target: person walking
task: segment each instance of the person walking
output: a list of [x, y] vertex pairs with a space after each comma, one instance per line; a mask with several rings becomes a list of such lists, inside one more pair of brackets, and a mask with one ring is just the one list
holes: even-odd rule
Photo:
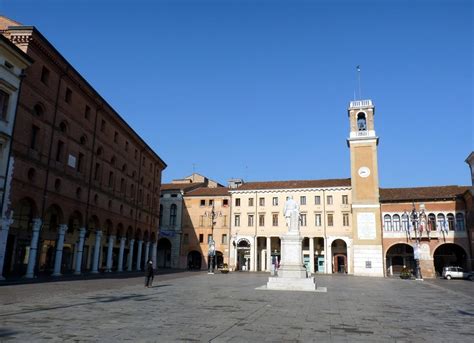
[[145, 287], [148, 288], [152, 287], [152, 285], [154, 277], [154, 271], [153, 264], [152, 260], [148, 260], [146, 270], [146, 274]]

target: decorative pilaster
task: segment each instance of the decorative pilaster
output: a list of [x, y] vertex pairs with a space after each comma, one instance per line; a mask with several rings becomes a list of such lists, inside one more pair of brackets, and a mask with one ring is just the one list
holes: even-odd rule
[[115, 237], [114, 235], [110, 235], [108, 241], [107, 259], [106, 264], [106, 272], [111, 272], [112, 268], [112, 256]]
[[52, 276], [61, 276], [61, 267], [63, 251], [65, 235], [67, 231], [68, 227], [66, 224], [61, 224], [60, 226], [59, 224], [58, 236], [56, 248], [55, 258], [54, 265], [54, 270]]
[[133, 267], [133, 260], [134, 244], [135, 240], [133, 239], [131, 239], [129, 245], [129, 251], [127, 271], [132, 271]]
[[101, 247], [102, 230], [97, 230], [96, 233], [94, 251], [93, 260], [91, 273], [95, 273], [94, 274], [98, 273], [99, 258]]
[[137, 271], [141, 271], [141, 264], [142, 250], [143, 240], [139, 240], [138, 243], [137, 250], [137, 254], [136, 269]]
[[2, 273], [3, 269], [5, 256], [7, 240], [10, 227], [13, 222], [13, 212], [12, 210], [9, 217], [4, 217], [1, 224], [0, 231], [0, 281], [5, 279], [4, 278]]
[[84, 241], [85, 239], [86, 229], [83, 227], [79, 229], [79, 239], [77, 249], [76, 262], [74, 274], [76, 275], [80, 275], [81, 273], [82, 262], [83, 254]]
[[124, 251], [125, 247], [126, 237], [121, 237], [120, 239], [120, 243], [119, 254], [117, 271], [119, 272], [123, 272], [123, 263]]
[[37, 247], [38, 245], [39, 235], [42, 224], [42, 220], [39, 218], [35, 218], [37, 219], [33, 219], [32, 232], [32, 237], [30, 245], [29, 256], [27, 270], [25, 277], [26, 278], [33, 278], [34, 276], [34, 272], [36, 264]]

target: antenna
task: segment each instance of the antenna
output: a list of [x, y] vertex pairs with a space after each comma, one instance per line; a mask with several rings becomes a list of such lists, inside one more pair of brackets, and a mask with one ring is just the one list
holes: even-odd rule
[[361, 93], [361, 70], [360, 65], [357, 65], [356, 69], [357, 71], [358, 79], [359, 95], [359, 100], [362, 100]]

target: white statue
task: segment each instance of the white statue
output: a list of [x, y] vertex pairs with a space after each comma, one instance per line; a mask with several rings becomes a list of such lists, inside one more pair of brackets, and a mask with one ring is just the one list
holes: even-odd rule
[[[293, 198], [292, 196], [288, 196], [283, 211], [285, 217], [286, 223], [289, 229], [289, 231], [297, 231], [298, 229], [299, 213], [299, 206]], [[291, 223], [292, 223], [292, 217], [297, 219], [296, 220], [296, 227], [293, 227]]]

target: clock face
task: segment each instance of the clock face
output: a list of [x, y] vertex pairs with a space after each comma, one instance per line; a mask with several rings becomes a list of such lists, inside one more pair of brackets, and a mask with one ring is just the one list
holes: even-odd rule
[[359, 167], [358, 173], [360, 177], [365, 178], [369, 176], [370, 174], [370, 169], [367, 167], [361, 167], [360, 169]]

